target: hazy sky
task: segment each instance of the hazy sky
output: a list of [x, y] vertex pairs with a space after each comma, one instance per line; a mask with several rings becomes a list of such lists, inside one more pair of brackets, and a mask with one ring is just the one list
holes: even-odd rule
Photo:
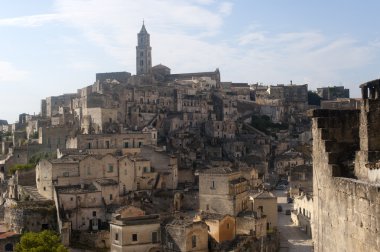
[[380, 14], [380, 0], [355, 1], [351, 0], [246, 0], [227, 1], [205, 0], [40, 0], [0, 0], [0, 118], [12, 123], [17, 120], [18, 113], [40, 113], [40, 100], [46, 97], [75, 92], [79, 88], [93, 84], [96, 72], [128, 71], [135, 75], [135, 56], [136, 36], [144, 20], [151, 39], [153, 65], [161, 63], [171, 68], [173, 73], [201, 71], [212, 71], [220, 67], [222, 81], [274, 84], [283, 83], [309, 84], [309, 90], [321, 86], [343, 85], [350, 88], [352, 96], [359, 97], [358, 84], [380, 77]]

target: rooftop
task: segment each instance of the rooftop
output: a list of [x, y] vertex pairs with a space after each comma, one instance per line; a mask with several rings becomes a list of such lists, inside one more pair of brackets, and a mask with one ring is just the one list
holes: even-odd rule
[[233, 185], [234, 185], [245, 182], [248, 182], [245, 178], [241, 177], [230, 181], [228, 182]]
[[103, 178], [99, 179], [96, 180], [96, 181], [99, 185], [103, 186], [118, 185], [118, 182], [113, 179]]
[[54, 187], [56, 188], [58, 193], [81, 193], [94, 192], [98, 191], [96, 187], [94, 185], [90, 184], [86, 184], [82, 185], [76, 185], [58, 186]]
[[123, 226], [132, 226], [139, 225], [152, 224], [159, 223], [161, 222], [160, 217], [158, 214], [152, 214], [150, 215], [139, 216], [133, 217], [121, 218], [121, 216], [119, 215], [114, 218], [111, 222], [111, 224]]
[[209, 174], [229, 174], [234, 173], [239, 171], [233, 168], [228, 166], [229, 167], [224, 166], [226, 167], [215, 167], [204, 170], [200, 173]]
[[[200, 215], [203, 220], [220, 220], [224, 219], [227, 215], [226, 215], [215, 213], [202, 212]], [[228, 216], [230, 216], [229, 214]]]
[[261, 192], [254, 194], [251, 195], [250, 198], [257, 199], [269, 199], [276, 198], [276, 197], [273, 193], [266, 191], [262, 191], [264, 192]]
[[21, 234], [18, 234], [14, 232], [10, 231], [6, 232], [4, 232], [0, 233], [0, 239], [6, 239], [10, 237], [17, 236], [21, 236]]

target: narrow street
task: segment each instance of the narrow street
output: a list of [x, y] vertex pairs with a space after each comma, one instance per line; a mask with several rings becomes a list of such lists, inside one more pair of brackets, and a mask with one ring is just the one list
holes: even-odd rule
[[291, 215], [286, 215], [286, 210], [293, 210], [293, 204], [283, 203], [281, 202], [286, 202], [284, 197], [286, 197], [283, 191], [273, 191], [273, 193], [279, 197], [280, 204], [278, 205], [282, 206], [282, 212], [278, 212], [278, 226], [280, 234], [280, 252], [312, 252], [313, 250], [312, 241], [299, 227], [294, 225], [291, 220]]

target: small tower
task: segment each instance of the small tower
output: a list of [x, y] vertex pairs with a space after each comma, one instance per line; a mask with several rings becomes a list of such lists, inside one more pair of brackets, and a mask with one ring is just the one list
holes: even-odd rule
[[150, 45], [150, 36], [145, 27], [144, 22], [143, 23], [142, 27], [140, 31], [137, 35], [138, 41], [138, 43], [136, 47], [136, 74], [138, 75], [150, 73], [152, 65], [151, 51], [152, 49]]

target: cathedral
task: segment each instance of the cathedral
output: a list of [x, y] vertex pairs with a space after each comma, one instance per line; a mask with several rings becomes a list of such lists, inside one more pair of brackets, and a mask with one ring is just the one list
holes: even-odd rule
[[203, 72], [189, 73], [171, 74], [170, 68], [161, 64], [152, 67], [152, 48], [150, 44], [150, 35], [147, 31], [144, 23], [144, 21], [140, 31], [137, 35], [136, 58], [136, 76], [152, 76], [155, 81], [162, 82], [167, 82], [171, 81], [196, 78], [203, 77], [209, 77], [213, 80], [215, 80], [219, 85], [220, 81], [220, 73], [218, 68], [213, 72]]

